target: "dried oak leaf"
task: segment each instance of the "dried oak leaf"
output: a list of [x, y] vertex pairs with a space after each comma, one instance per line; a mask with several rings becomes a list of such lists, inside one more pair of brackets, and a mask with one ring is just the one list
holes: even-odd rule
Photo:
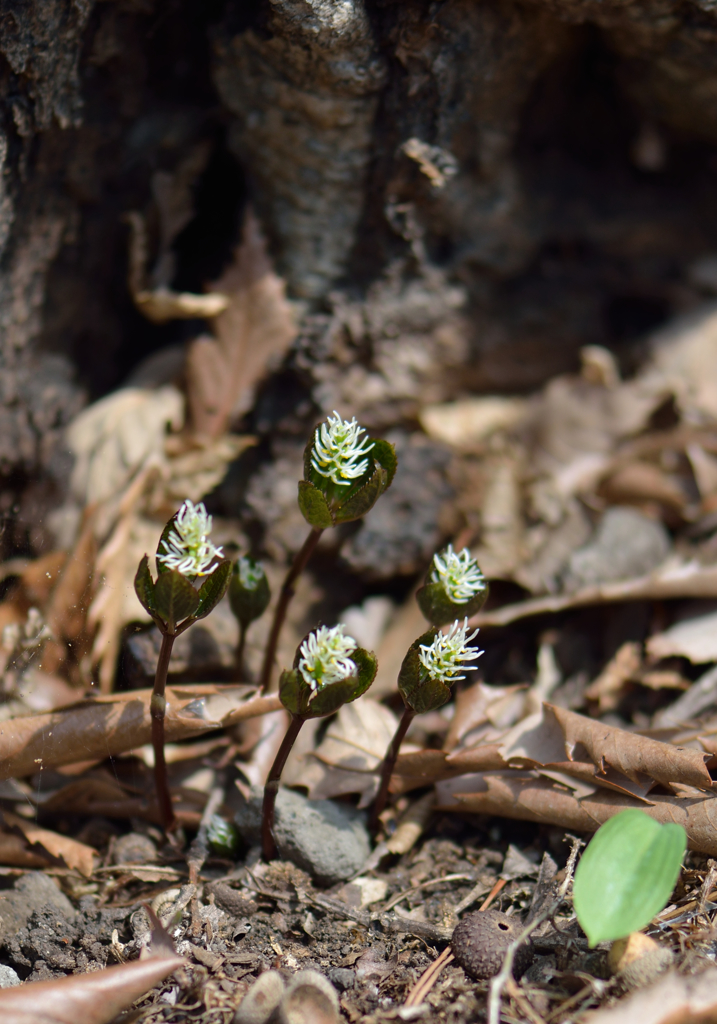
[[[51, 713], [10, 719], [0, 723], [0, 779], [19, 778], [36, 771], [39, 765], [46, 769], [89, 760], [99, 760], [133, 750], [151, 740], [150, 689], [96, 697], [80, 704]], [[222, 687], [213, 684], [168, 687], [165, 735], [168, 742], [191, 737], [277, 710], [281, 705], [278, 696], [258, 697], [254, 688], [240, 685]]]
[[708, 794], [696, 794], [694, 789], [689, 796], [652, 795], [647, 802], [638, 802], [628, 796], [601, 791], [578, 798], [563, 785], [546, 778], [539, 778], [533, 772], [514, 771], [477, 774], [464, 778], [437, 783], [437, 809], [499, 816], [548, 824], [579, 831], [596, 831], [605, 821], [626, 808], [637, 807], [661, 823], [674, 822], [685, 827], [689, 848], [713, 856], [717, 855], [717, 798]]
[[192, 426], [196, 434], [215, 438], [226, 432], [230, 421], [251, 407], [255, 387], [270, 367], [281, 359], [297, 334], [291, 308], [286, 300], [284, 282], [273, 272], [258, 221], [250, 210], [245, 217], [241, 243], [235, 252], [234, 261], [216, 284], [217, 290], [230, 296], [229, 306], [213, 322], [214, 337], [205, 336], [193, 341], [188, 353], [186, 368], [188, 401]]
[[98, 855], [95, 849], [72, 838], [38, 826], [32, 821], [18, 816], [6, 810], [3, 815], [6, 826], [20, 831], [31, 845], [39, 845], [53, 857], [62, 860], [69, 868], [77, 870], [86, 877], [90, 877], [94, 868], [95, 859]]
[[107, 1024], [151, 988], [184, 963], [183, 958], [175, 957], [153, 957], [90, 973], [77, 975], [0, 990], [0, 1018], [4, 1024]]

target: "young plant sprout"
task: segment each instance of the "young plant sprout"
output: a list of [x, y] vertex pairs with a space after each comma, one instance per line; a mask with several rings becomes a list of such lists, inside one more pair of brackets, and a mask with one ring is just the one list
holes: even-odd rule
[[276, 607], [263, 662], [260, 681], [261, 691], [265, 692], [270, 685], [278, 641], [297, 579], [307, 564], [323, 532], [327, 528], [359, 519], [370, 510], [383, 492], [390, 486], [396, 471], [397, 461], [393, 446], [388, 441], [370, 438], [356, 420], [346, 421], [335, 411], [325, 422], [316, 427], [304, 453], [304, 479], [299, 482], [298, 505], [311, 530], [288, 572], [283, 584]]
[[459, 553], [455, 553], [450, 543], [445, 550], [435, 555], [424, 585], [417, 593], [417, 600], [425, 618], [435, 626], [443, 626], [460, 617], [471, 616], [478, 612], [487, 599], [489, 588], [477, 562], [465, 548]]
[[391, 776], [400, 750], [401, 744], [415, 715], [435, 710], [447, 703], [451, 696], [450, 687], [457, 681], [465, 679], [465, 672], [474, 670], [478, 667], [467, 663], [477, 659], [484, 652], [468, 645], [478, 635], [478, 630], [468, 634], [468, 618], [462, 622], [455, 620], [446, 634], [433, 627], [414, 642], [404, 658], [398, 677], [398, 688], [405, 705], [404, 713], [389, 746], [381, 768], [381, 778], [372, 813], [372, 824], [375, 829], [386, 804]]
[[341, 624], [330, 628], [324, 625], [307, 635], [297, 649], [292, 670], [282, 672], [279, 687], [279, 698], [291, 717], [289, 726], [268, 776], [264, 792], [262, 818], [262, 846], [264, 859], [269, 860], [276, 858], [276, 844], [274, 836], [274, 812], [281, 774], [294, 743], [305, 721], [311, 718], [323, 717], [333, 714], [344, 704], [354, 701], [366, 691], [375, 677], [377, 667], [375, 655], [359, 647], [355, 640], [344, 632], [345, 627]]
[[229, 600], [231, 609], [239, 624], [239, 637], [235, 657], [236, 676], [240, 680], [246, 679], [246, 670], [244, 664], [244, 652], [247, 629], [252, 622], [261, 617], [270, 602], [271, 592], [265, 572], [261, 564], [246, 556], [242, 556], [235, 562], [229, 587]]
[[[154, 756], [155, 785], [162, 823], [166, 831], [171, 831], [175, 821], [169, 789], [164, 749], [165, 692], [170, 657], [175, 639], [197, 620], [206, 617], [223, 597], [229, 583], [231, 563], [222, 557], [222, 549], [214, 546], [209, 537], [212, 521], [203, 504], [195, 505], [187, 499], [165, 527], [159, 541], [156, 556], [158, 575], [156, 582], [152, 579], [147, 554], [140, 562], [134, 583], [138, 599], [159, 628], [162, 638], [150, 707]], [[198, 588], [193, 584], [202, 577], [203, 581]]]

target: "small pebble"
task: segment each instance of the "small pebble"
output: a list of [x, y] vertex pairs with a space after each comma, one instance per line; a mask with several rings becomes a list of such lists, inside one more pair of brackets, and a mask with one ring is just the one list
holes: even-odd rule
[[21, 981], [15, 970], [9, 966], [0, 964], [0, 988], [8, 988], [20, 985]]
[[[474, 912], [465, 916], [454, 930], [451, 946], [455, 959], [470, 977], [476, 980], [487, 980], [499, 973], [508, 947], [520, 934], [523, 927], [521, 921], [496, 910]], [[513, 974], [519, 978], [531, 963], [534, 953], [529, 942], [518, 948], [514, 959]]]
[[353, 987], [355, 982], [355, 972], [348, 968], [338, 967], [328, 970], [328, 978], [339, 991], [345, 991]]
[[154, 862], [157, 858], [157, 851], [155, 845], [149, 837], [140, 833], [132, 832], [117, 839], [113, 847], [112, 858], [114, 864], [142, 864]]

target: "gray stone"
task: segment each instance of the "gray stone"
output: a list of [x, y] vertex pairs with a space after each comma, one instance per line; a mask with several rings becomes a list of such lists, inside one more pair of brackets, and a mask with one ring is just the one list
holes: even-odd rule
[[[321, 884], [330, 885], [354, 876], [360, 869], [370, 853], [370, 841], [363, 814], [348, 806], [327, 800], [310, 800], [298, 793], [287, 789], [280, 789], [276, 802], [275, 835], [280, 856], [291, 861], [311, 874]], [[235, 820], [242, 835], [250, 842], [259, 839], [260, 833], [263, 790], [258, 787], [252, 794], [251, 799], [237, 812]]]
[[337, 967], [329, 970], [328, 977], [332, 984], [340, 991], [345, 991], [353, 987], [355, 983], [355, 974], [353, 969]]
[[19, 977], [15, 970], [9, 966], [0, 964], [0, 988], [7, 988], [19, 985], [21, 982]]
[[648, 517], [634, 509], [626, 507], [613, 507], [606, 510], [591, 542], [572, 554], [566, 576], [566, 584], [570, 589], [642, 576], [656, 569], [666, 559], [671, 547], [670, 537], [662, 523]]
[[21, 928], [25, 928], [32, 913], [48, 906], [58, 917], [70, 921], [74, 921], [76, 913], [68, 898], [61, 892], [50, 877], [41, 872], [30, 872], [17, 881], [12, 890], [0, 893], [0, 943], [5, 942]]

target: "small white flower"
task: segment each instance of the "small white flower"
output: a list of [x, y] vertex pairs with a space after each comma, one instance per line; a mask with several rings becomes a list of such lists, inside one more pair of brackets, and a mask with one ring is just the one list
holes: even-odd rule
[[468, 622], [467, 617], [462, 624], [456, 619], [447, 634], [438, 633], [431, 645], [419, 645], [419, 659], [421, 666], [421, 680], [436, 679], [448, 686], [466, 677], [459, 672], [474, 670], [478, 667], [464, 663], [476, 659], [484, 652], [467, 644], [479, 633], [478, 628], [471, 634], [467, 636]]
[[467, 547], [457, 554], [450, 543], [443, 553], [434, 555], [432, 573], [429, 581], [442, 584], [452, 603], [457, 604], [466, 603], [486, 588], [485, 579], [476, 561], [471, 556]]
[[331, 628], [323, 626], [311, 633], [302, 644], [299, 651], [300, 655], [298, 669], [303, 678], [313, 691], [348, 678], [357, 673], [357, 666], [350, 657], [358, 646], [355, 640], [343, 633], [345, 626], [340, 624]]
[[265, 575], [262, 566], [249, 558], [242, 556], [237, 561], [239, 579], [241, 584], [245, 589], [254, 590], [262, 581]]
[[332, 480], [334, 484], [341, 486], [349, 486], [351, 481], [362, 476], [368, 466], [368, 461], [365, 457], [373, 447], [373, 443], [366, 445], [369, 437], [361, 437], [366, 431], [357, 424], [355, 417], [350, 422], [343, 420], [335, 410], [333, 416], [328, 416], [327, 421], [316, 428], [311, 464], [316, 473]]
[[157, 560], [161, 562], [169, 569], [173, 569], [186, 576], [198, 576], [207, 575], [207, 571], [217, 557], [222, 557], [223, 553], [222, 548], [216, 548], [209, 538], [212, 525], [212, 517], [207, 514], [204, 504], [200, 503], [195, 506], [190, 500], [186, 500], [177, 514], [173, 529], [163, 543], [164, 553], [157, 555]]

